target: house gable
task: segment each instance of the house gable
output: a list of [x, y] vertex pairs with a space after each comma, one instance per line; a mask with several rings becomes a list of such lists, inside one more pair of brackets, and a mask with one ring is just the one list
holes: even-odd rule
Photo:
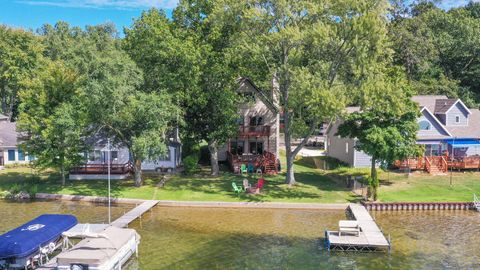
[[459, 101], [461, 102], [456, 102], [445, 114], [445, 125], [448, 126], [468, 126], [470, 112], [460, 100]]
[[421, 111], [422, 115], [417, 120], [417, 121], [419, 125], [419, 129], [417, 133], [418, 137], [424, 137], [447, 136], [452, 136], [449, 132], [440, 122], [428, 109], [424, 107]]

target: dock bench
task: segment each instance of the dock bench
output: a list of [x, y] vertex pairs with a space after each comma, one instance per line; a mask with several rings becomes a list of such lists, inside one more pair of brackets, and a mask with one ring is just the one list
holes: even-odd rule
[[342, 233], [347, 234], [354, 234], [358, 236], [360, 232], [360, 228], [357, 220], [340, 220], [339, 223], [339, 235], [340, 237]]

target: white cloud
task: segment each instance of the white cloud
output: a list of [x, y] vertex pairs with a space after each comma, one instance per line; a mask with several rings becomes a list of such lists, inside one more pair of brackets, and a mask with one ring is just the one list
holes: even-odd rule
[[177, 4], [179, 0], [22, 0], [16, 2], [30, 5], [49, 6], [65, 7], [82, 8], [103, 8], [126, 9], [148, 8], [152, 7], [169, 9], [174, 8]]

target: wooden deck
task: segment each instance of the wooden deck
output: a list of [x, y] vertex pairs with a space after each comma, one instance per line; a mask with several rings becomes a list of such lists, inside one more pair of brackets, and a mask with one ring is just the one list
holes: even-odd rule
[[350, 204], [347, 209], [358, 223], [361, 230], [359, 236], [351, 235], [339, 235], [338, 231], [325, 231], [326, 245], [329, 250], [354, 251], [364, 251], [389, 250], [390, 246], [389, 242], [385, 237], [382, 232], [364, 206], [356, 204]]

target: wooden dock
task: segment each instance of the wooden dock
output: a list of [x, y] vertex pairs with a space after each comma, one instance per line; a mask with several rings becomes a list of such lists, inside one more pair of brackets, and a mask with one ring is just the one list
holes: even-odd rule
[[382, 232], [364, 206], [356, 204], [349, 204], [347, 209], [358, 223], [360, 230], [359, 235], [339, 235], [338, 231], [325, 231], [326, 243], [327, 250], [354, 251], [365, 251], [390, 250], [390, 242], [385, 237]]
[[147, 200], [149, 201], [145, 201], [119, 218], [111, 223], [112, 226], [120, 227], [121, 228], [128, 227], [129, 224], [136, 219], [152, 208], [159, 203], [159, 201], [153, 200]]

